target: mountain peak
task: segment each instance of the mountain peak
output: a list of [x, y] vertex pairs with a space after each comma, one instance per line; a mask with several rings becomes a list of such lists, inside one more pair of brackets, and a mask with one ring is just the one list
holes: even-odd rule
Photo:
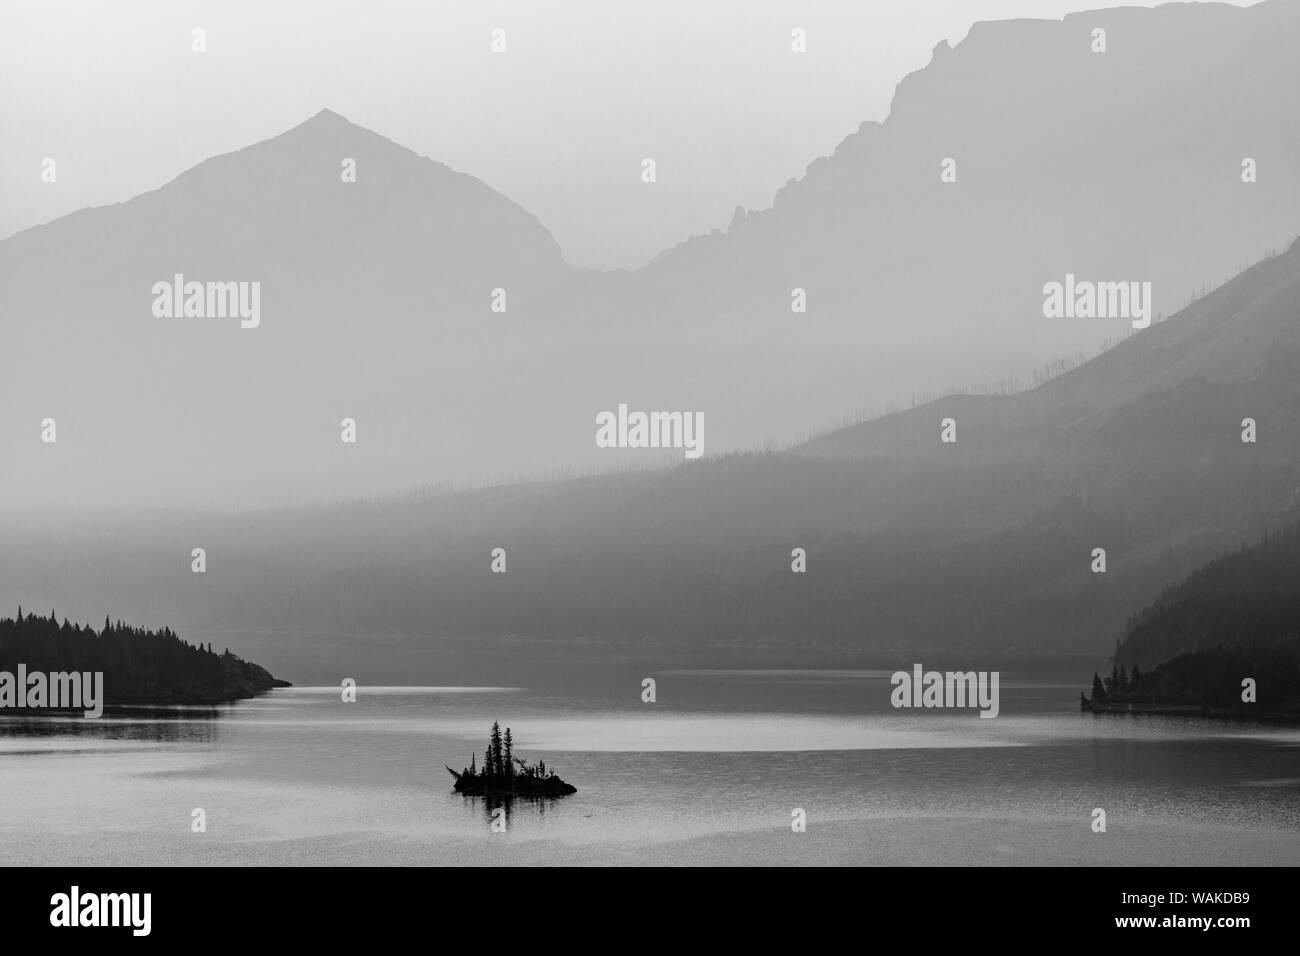
[[336, 122], [349, 122], [346, 118], [332, 110], [327, 108], [323, 108], [312, 116], [308, 121], [313, 123]]
[[359, 128], [344, 116], [328, 108], [323, 108], [294, 128], [304, 128], [316, 130], [322, 130], [352, 128]]

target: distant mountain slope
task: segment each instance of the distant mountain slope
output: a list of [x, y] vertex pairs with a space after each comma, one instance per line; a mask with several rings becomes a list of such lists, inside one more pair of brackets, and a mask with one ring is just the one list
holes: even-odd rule
[[1227, 553], [1162, 591], [1158, 598], [1131, 618], [1124, 638], [1117, 648], [1116, 660], [1127, 667], [1136, 664], [1145, 668], [1180, 654], [1221, 646], [1226, 648], [1267, 647], [1286, 640], [1294, 651], [1300, 644], [1300, 526], [1293, 525], [1258, 542]]
[[[1126, 422], [1126, 408], [1153, 395], [1179, 390], [1219, 389], [1224, 403], [1224, 428], [1230, 430], [1233, 411], [1239, 407], [1243, 415], [1262, 414], [1290, 404], [1296, 394], [1288, 390], [1281, 368], [1300, 354], [1300, 243], [1297, 239], [1284, 254], [1265, 259], [1178, 313], [1177, 321], [1167, 321], [1128, 338], [1092, 360], [1040, 386], [1011, 395], [955, 395], [829, 433], [794, 449], [797, 454], [828, 458], [887, 457], [893, 459], [939, 459], [959, 452], [966, 461], [1048, 454], [1070, 456], [1105, 450], [1108, 441], [1080, 445], [1080, 437], [1101, 429], [1110, 439]], [[1271, 441], [1263, 451], [1287, 451], [1286, 438], [1300, 439], [1300, 421], [1289, 407], [1284, 415], [1270, 418]], [[959, 423], [958, 444], [950, 449], [937, 441], [940, 420], [951, 416]], [[1208, 441], [1216, 433], [1197, 420], [1193, 431]], [[1142, 426], [1154, 431], [1155, 421]]]
[[[482, 402], [483, 416], [465, 422], [464, 394], [475, 380], [508, 388], [518, 349], [503, 342], [501, 323], [528, 321], [530, 297], [579, 273], [564, 263], [558, 245], [534, 216], [480, 182], [325, 111], [275, 138], [204, 162], [159, 189], [116, 205], [85, 210], [0, 241], [0, 305], [6, 372], [0, 388], [0, 489], [6, 501], [93, 504], [194, 501], [261, 502], [396, 488], [428, 480], [448, 457], [445, 445], [473, 441], [491, 417], [509, 417], [509, 403]], [[241, 329], [239, 318], [157, 317], [153, 284], [170, 283], [178, 272], [188, 282], [260, 282], [260, 326]], [[344, 458], [339, 435], [344, 416], [357, 419], [362, 454]], [[57, 448], [31, 442], [48, 416], [60, 426]], [[494, 316], [489, 307], [495, 288], [507, 289], [509, 316]], [[348, 162], [355, 163], [355, 183], [343, 179]]]
[[[776, 195], [772, 209], [738, 214], [725, 231], [683, 243], [637, 273], [586, 274], [566, 266], [553, 239], [532, 215], [485, 186], [325, 111], [281, 136], [206, 162], [133, 201], [74, 214], [0, 241], [0, 498], [13, 505], [268, 504], [378, 494], [445, 478], [466, 481], [605, 466], [620, 456], [594, 446], [593, 416], [618, 404], [705, 412], [708, 454], [789, 440], [859, 409], [965, 382], [1000, 380], [1125, 333], [1129, 320], [1044, 319], [1041, 287], [1072, 272], [1084, 280], [1151, 281], [1155, 310], [1169, 314], [1196, 289], [1224, 278], [1300, 232], [1300, 3], [1271, 0], [1246, 8], [1204, 3], [1100, 10], [1051, 21], [985, 23], [900, 84], [888, 120], [865, 125]], [[194, 281], [261, 281], [263, 323], [254, 331], [229, 320], [154, 318], [151, 287], [179, 273]], [[58, 420], [58, 447], [37, 441], [44, 417]], [[343, 417], [358, 421], [357, 445], [338, 441]], [[1161, 363], [1171, 387], [1198, 370]], [[1242, 158], [1257, 160], [1258, 183], [1241, 182]], [[957, 182], [939, 181], [943, 158], [956, 159]], [[808, 312], [791, 312], [793, 288], [807, 291]], [[1107, 30], [1107, 52], [1091, 52], [1093, 29]], [[493, 289], [506, 290], [508, 312], [491, 311]], [[356, 183], [341, 181], [344, 160], [356, 159]], [[1142, 371], [1133, 387], [1146, 391], [1161, 382]], [[1106, 415], [1099, 391], [1080, 396]]]
[[[1300, 517], [1300, 352], [1293, 347], [1300, 297], [1295, 248], [1253, 268], [1194, 306], [1063, 377], [1020, 396], [956, 398], [827, 436], [799, 452], [722, 456], [656, 472], [502, 487], [454, 494], [418, 494], [331, 508], [246, 513], [0, 514], [0, 583], [17, 599], [92, 610], [110, 600], [137, 618], [254, 631], [304, 629], [348, 633], [636, 641], [651, 645], [774, 645], [797, 657], [855, 650], [882, 659], [925, 652], [1022, 655], [1108, 651], [1133, 611], [1214, 556]], [[958, 443], [940, 444], [938, 416], [956, 407]], [[190, 548], [206, 547], [209, 567], [201, 579], [190, 571]], [[497, 546], [507, 550], [509, 573], [491, 574], [488, 557]], [[793, 548], [807, 550], [807, 573], [791, 573]], [[1256, 420], [1257, 442], [1242, 442], [1242, 418]], [[1096, 548], [1106, 551], [1106, 573], [1091, 571]]]
[[[1076, 352], [1092, 354], [1099, 344], [1131, 330], [1124, 319], [1044, 319], [1042, 286], [1071, 272], [1082, 280], [1151, 280], [1156, 312], [1170, 315], [1204, 284], [1220, 282], [1300, 233], [1300, 84], [1292, 51], [1300, 37], [1300, 3], [1266, 2], [1244, 9], [1220, 4], [1167, 4], [1151, 9], [1126, 7], [1073, 14], [1060, 21], [1025, 20], [977, 24], [955, 48], [940, 43], [929, 66], [903, 79], [884, 123], [867, 123], [777, 193], [772, 209], [738, 213], [727, 229], [680, 244], [630, 280], [639, 300], [671, 329], [688, 328], [692, 341], [731, 341], [739, 352], [760, 342], [781, 356], [758, 381], [781, 383], [782, 396], [798, 395], [797, 410], [819, 409], [825, 422], [848, 412], [958, 385], [1001, 381]], [[779, 436], [800, 427], [773, 401], [767, 422]], [[807, 290], [808, 314], [791, 314], [791, 289]], [[1258, 183], [1240, 181], [1245, 157], [1258, 161]], [[939, 182], [944, 158], [956, 160], [956, 183]], [[1092, 30], [1106, 30], [1107, 52], [1092, 53]], [[719, 407], [739, 424], [741, 413], [718, 396]], [[844, 376], [847, 358], [856, 360], [856, 375]], [[759, 400], [747, 389], [741, 399], [752, 407]]]
[[[473, 177], [450, 169], [324, 109], [299, 125], [275, 137], [201, 163], [160, 188], [123, 203], [87, 209], [19, 233], [0, 244], [5, 265], [47, 263], [40, 253], [59, 253], [63, 279], [75, 264], [75, 277], [88, 282], [189, 266], [263, 278], [295, 272], [319, 285], [356, 296], [361, 280], [382, 279], [407, 284], [417, 273], [432, 293], [478, 298], [481, 283], [488, 278], [541, 282], [569, 274], [556, 242], [535, 217]], [[345, 181], [345, 159], [355, 162], [355, 182]], [[348, 271], [357, 267], [385, 270], [358, 276]]]

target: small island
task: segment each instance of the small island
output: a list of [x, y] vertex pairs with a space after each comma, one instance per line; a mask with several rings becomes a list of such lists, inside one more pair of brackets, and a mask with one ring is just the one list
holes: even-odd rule
[[501, 733], [499, 722], [494, 722], [481, 768], [476, 765], [476, 755], [472, 754], [470, 765], [459, 772], [445, 767], [455, 780], [454, 791], [469, 796], [489, 795], [558, 797], [577, 793], [576, 788], [563, 780], [552, 770], [548, 770], [543, 760], [533, 765], [513, 756], [513, 742], [510, 727]]

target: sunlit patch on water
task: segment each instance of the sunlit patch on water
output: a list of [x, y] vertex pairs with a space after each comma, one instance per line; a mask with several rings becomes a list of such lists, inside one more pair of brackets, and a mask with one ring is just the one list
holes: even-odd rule
[[908, 718], [841, 718], [822, 716], [773, 716], [748, 714], [695, 716], [664, 715], [644, 718], [610, 714], [574, 720], [536, 719], [518, 731], [518, 744], [548, 750], [602, 752], [779, 752], [994, 747], [1017, 746], [1014, 742], [991, 735], [962, 735], [925, 727], [920, 721]]

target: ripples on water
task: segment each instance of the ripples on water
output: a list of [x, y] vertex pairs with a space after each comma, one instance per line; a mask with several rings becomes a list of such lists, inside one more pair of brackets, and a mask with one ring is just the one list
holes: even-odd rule
[[[893, 711], [888, 705], [889, 671], [662, 671], [656, 704], [641, 704], [638, 684], [601, 696], [515, 687], [359, 687], [356, 703], [344, 704], [337, 687], [285, 689], [252, 701], [217, 707], [117, 708], [99, 719], [0, 717], [0, 861], [93, 863], [384, 862], [1057, 862], [1178, 863], [1213, 855], [1221, 862], [1300, 862], [1300, 730], [1180, 718], [1091, 717], [1077, 711], [1078, 687], [1048, 680], [1002, 680], [1002, 715], [981, 720], [975, 711]], [[544, 759], [580, 790], [558, 801], [503, 801], [455, 796], [443, 764], [459, 769], [482, 750], [493, 719], [512, 727], [519, 755]], [[1108, 809], [1108, 833], [1091, 834], [1088, 814], [1097, 805]], [[790, 811], [798, 806], [809, 815], [808, 833], [790, 833]], [[190, 833], [190, 810], [206, 809], [208, 833]], [[508, 818], [507, 833], [491, 833], [497, 809]]]

